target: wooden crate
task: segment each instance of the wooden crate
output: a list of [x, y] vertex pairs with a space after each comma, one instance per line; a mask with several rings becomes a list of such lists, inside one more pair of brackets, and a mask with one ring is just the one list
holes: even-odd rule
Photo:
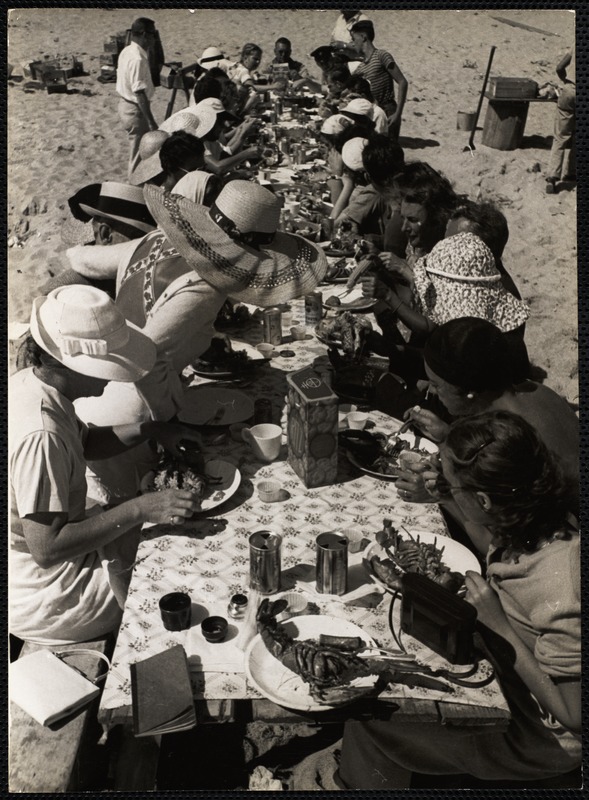
[[489, 81], [489, 96], [496, 99], [505, 98], [532, 98], [537, 96], [538, 89], [538, 85], [535, 81], [525, 78], [497, 77], [491, 77]]
[[105, 52], [100, 54], [99, 58], [99, 62], [101, 65], [110, 66], [116, 68], [118, 63], [118, 54], [109, 52]]
[[160, 85], [165, 88], [171, 89], [176, 88], [183, 88], [182, 77], [179, 73], [182, 67], [182, 62], [170, 62], [163, 65], [160, 72]]
[[501, 99], [493, 100], [489, 99], [488, 106], [483, 127], [482, 144], [489, 147], [502, 150], [513, 150], [519, 147], [523, 137], [529, 106], [529, 102], [525, 100], [519, 101], [501, 101]]

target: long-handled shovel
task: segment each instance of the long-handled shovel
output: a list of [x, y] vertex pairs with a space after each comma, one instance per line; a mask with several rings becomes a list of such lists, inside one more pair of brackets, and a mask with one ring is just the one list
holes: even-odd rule
[[480, 95], [474, 123], [470, 135], [468, 143], [464, 148], [465, 153], [468, 149], [472, 154], [475, 149], [474, 141], [477, 125], [481, 110], [488, 81], [496, 46], [492, 46], [490, 52], [486, 71]]

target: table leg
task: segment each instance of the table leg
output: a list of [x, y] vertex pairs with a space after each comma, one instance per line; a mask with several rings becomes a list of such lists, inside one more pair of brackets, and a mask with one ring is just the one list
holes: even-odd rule
[[135, 737], [130, 727], [122, 725], [113, 729], [110, 734], [114, 751], [111, 760], [111, 769], [114, 791], [153, 791], [156, 787], [156, 781], [161, 741], [161, 736]]

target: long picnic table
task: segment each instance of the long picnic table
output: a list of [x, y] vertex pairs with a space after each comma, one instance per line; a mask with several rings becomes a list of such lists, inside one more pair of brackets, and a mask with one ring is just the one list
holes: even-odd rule
[[[442, 537], [449, 534], [436, 504], [410, 504], [399, 499], [394, 482], [377, 479], [356, 469], [340, 450], [337, 479], [332, 485], [307, 489], [288, 463], [286, 435], [279, 458], [270, 464], [257, 461], [247, 445], [230, 437], [226, 427], [219, 426], [205, 440], [205, 456], [231, 462], [242, 474], [238, 490], [224, 503], [183, 526], [159, 525], [144, 528], [109, 674], [100, 703], [99, 720], [105, 728], [132, 722], [130, 664], [182, 643], [188, 656], [198, 719], [205, 722], [232, 719], [235, 702], [249, 702], [254, 718], [300, 721], [300, 713], [294, 713], [263, 696], [248, 678], [234, 643], [244, 622], [231, 620], [232, 640], [219, 645], [205, 645], [198, 625], [205, 615], [226, 615], [229, 597], [238, 592], [249, 594], [249, 535], [257, 530], [271, 529], [282, 536], [282, 590], [301, 592], [315, 612], [352, 621], [381, 646], [394, 647], [388, 621], [391, 596], [372, 580], [359, 555], [350, 556], [349, 593], [340, 597], [316, 593], [314, 580], [315, 538], [324, 531], [360, 530], [372, 543], [385, 518], [413, 533], [432, 532]], [[509, 716], [507, 704], [488, 663], [483, 660], [469, 682], [485, 684], [478, 688], [448, 684], [449, 692], [392, 683], [378, 698], [377, 705], [415, 719], [466, 725], [506, 726]], [[237, 388], [254, 400], [262, 396], [271, 400], [276, 421], [280, 420], [286, 433], [286, 375], [325, 357], [326, 347], [309, 330], [305, 340], [293, 341], [286, 335], [271, 360], [262, 363], [253, 379], [234, 383]], [[158, 605], [160, 597], [171, 591], [189, 592], [194, 605], [190, 630], [169, 633], [162, 625]], [[404, 645], [420, 662], [434, 668], [449, 665], [425, 646], [405, 634]], [[254, 320], [251, 324], [229, 331], [235, 350], [241, 341], [254, 345], [262, 341], [262, 324]], [[261, 502], [256, 487], [266, 480], [278, 481], [288, 499], [272, 504]], [[371, 410], [370, 419], [379, 429], [393, 433], [401, 422]], [[293, 322], [304, 320], [303, 299], [291, 302]], [[212, 383], [187, 371], [190, 386]], [[340, 294], [346, 286], [329, 286], [323, 293]], [[393, 612], [394, 628], [399, 629], [399, 602]], [[317, 719], [329, 719], [330, 712], [319, 712]]]

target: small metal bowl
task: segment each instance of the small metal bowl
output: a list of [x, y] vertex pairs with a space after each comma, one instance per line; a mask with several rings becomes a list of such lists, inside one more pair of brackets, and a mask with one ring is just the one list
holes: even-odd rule
[[223, 641], [226, 636], [228, 628], [228, 623], [226, 619], [219, 616], [212, 616], [204, 619], [201, 624], [201, 628], [203, 636], [208, 642], [215, 643]]

